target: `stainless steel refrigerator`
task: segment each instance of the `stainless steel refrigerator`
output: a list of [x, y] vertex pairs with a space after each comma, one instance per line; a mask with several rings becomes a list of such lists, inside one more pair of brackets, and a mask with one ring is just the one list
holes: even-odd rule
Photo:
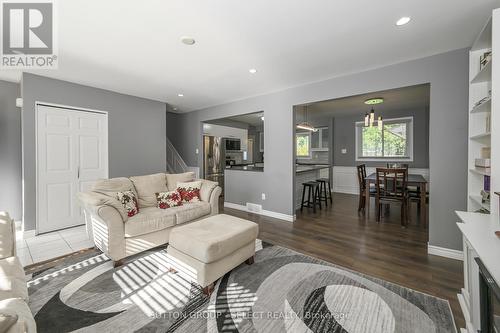
[[225, 153], [225, 139], [221, 137], [209, 136], [204, 136], [204, 147], [203, 151], [204, 155], [204, 177], [205, 179], [218, 182], [222, 189], [222, 196], [224, 193], [224, 173], [226, 160]]

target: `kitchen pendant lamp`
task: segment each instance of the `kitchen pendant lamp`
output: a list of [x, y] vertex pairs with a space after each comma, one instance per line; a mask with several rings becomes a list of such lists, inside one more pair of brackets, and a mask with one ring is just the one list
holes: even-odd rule
[[317, 131], [317, 129], [309, 123], [307, 121], [307, 106], [308, 105], [304, 106], [304, 121], [296, 125], [296, 128], [310, 131], [315, 132]]

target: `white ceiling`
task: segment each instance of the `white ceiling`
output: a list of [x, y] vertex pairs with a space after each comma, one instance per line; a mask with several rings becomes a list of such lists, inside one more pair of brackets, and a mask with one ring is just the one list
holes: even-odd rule
[[[259, 0], [245, 1], [223, 0], [156, 0], [142, 1], [120, 0], [59, 0], [58, 7], [59, 70], [33, 72], [38, 74], [170, 103], [183, 112], [279, 90], [340, 75], [364, 70], [469, 46], [494, 8], [500, 6], [499, 0], [386, 0], [382, 1], [364, 0], [351, 1], [341, 0]], [[18, 82], [21, 74], [11, 71], [1, 70], [0, 78]], [[180, 36], [191, 35], [197, 40], [193, 47], [180, 43]], [[412, 16], [412, 21], [406, 26], [396, 27], [394, 22], [402, 16]], [[256, 68], [259, 72], [253, 75], [248, 73], [248, 68]]]

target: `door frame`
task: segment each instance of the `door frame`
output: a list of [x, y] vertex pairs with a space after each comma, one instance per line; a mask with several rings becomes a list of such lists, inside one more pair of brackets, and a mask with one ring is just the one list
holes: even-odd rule
[[107, 120], [107, 126], [106, 130], [107, 144], [108, 147], [106, 157], [106, 163], [107, 167], [105, 171], [105, 177], [109, 179], [109, 112], [101, 110], [79, 107], [40, 101], [35, 101], [35, 194], [36, 198], [35, 203], [35, 209], [36, 213], [35, 218], [35, 236], [40, 234], [39, 231], [39, 198], [38, 155], [38, 123], [39, 119], [38, 112], [38, 106], [43, 106], [57, 108], [61, 108], [76, 111], [93, 113], [102, 114], [106, 116]]

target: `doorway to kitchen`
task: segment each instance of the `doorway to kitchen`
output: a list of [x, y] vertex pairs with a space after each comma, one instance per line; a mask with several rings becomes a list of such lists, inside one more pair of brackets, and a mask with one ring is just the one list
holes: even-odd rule
[[[429, 183], [429, 122], [430, 84], [418, 85], [299, 105], [294, 106], [294, 157], [294, 187], [294, 197], [297, 219], [322, 218], [332, 223], [341, 216], [354, 219], [362, 224], [375, 223], [375, 225], [394, 224], [409, 229], [418, 229], [427, 234]], [[397, 191], [388, 191], [391, 186]]]
[[224, 198], [228, 189], [231, 193], [231, 190], [237, 184], [227, 184], [226, 179], [227, 173], [238, 172], [264, 172], [264, 112], [260, 111], [242, 115], [227, 117], [203, 122], [203, 178], [218, 182], [223, 189], [222, 198]]

